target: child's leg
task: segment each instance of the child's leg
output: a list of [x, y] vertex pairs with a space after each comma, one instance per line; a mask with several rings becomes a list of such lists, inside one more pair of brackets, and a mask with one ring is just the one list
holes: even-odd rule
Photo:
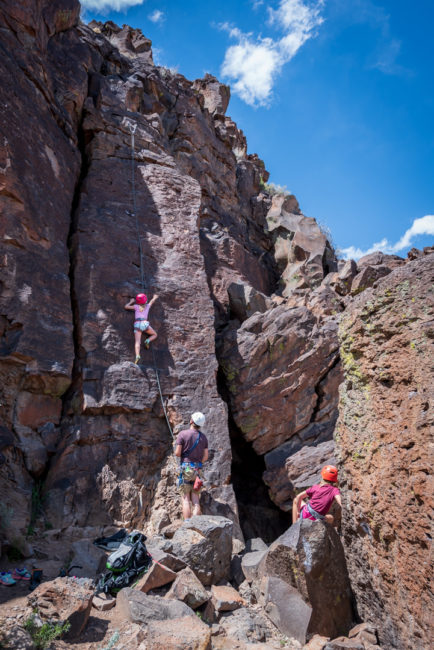
[[139, 330], [135, 329], [134, 331], [135, 343], [135, 353], [136, 357], [140, 356], [140, 349], [142, 332]]
[[328, 514], [326, 515], [325, 516], [325, 521], [331, 525], [335, 524], [334, 523], [334, 519], [333, 515], [329, 514]]
[[150, 325], [146, 331], [147, 336], [148, 335], [147, 339], [147, 343], [149, 343], [156, 339], [157, 338], [157, 334], [154, 329], [153, 329]]

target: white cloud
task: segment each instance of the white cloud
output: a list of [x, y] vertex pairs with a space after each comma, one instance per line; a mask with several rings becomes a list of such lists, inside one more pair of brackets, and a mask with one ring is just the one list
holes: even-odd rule
[[148, 17], [150, 21], [156, 23], [160, 23], [164, 21], [165, 17], [164, 12], [160, 11], [161, 10], [155, 9]]
[[110, 11], [123, 11], [133, 6], [143, 4], [144, 0], [81, 0], [81, 5], [87, 9], [95, 11], [99, 13], [106, 13]]
[[292, 59], [304, 43], [315, 35], [315, 28], [323, 22], [320, 12], [325, 0], [318, 0], [313, 4], [308, 4], [307, 0], [280, 0], [277, 10], [268, 6], [269, 24], [278, 28], [284, 35], [279, 38], [253, 36], [252, 33], [244, 34], [236, 27], [231, 26], [226, 23], [219, 27], [228, 32], [230, 37], [238, 40], [238, 44], [230, 46], [227, 50], [221, 69], [222, 76], [230, 81], [232, 90], [250, 105], [266, 105], [270, 102], [274, 82], [284, 65]]
[[280, 69], [279, 55], [270, 39], [254, 42], [245, 35], [238, 45], [229, 46], [221, 70], [223, 77], [235, 80], [231, 85], [233, 91], [237, 94], [247, 103], [251, 105], [257, 103], [265, 105], [270, 96], [275, 76]]
[[406, 249], [410, 248], [415, 237], [419, 235], [434, 235], [434, 215], [428, 215], [414, 220], [412, 225], [395, 244], [392, 244], [385, 238], [371, 246], [371, 247], [364, 251], [357, 247], [352, 246], [339, 250], [345, 259], [353, 259], [357, 260], [363, 256], [378, 251], [388, 254], [395, 254]]

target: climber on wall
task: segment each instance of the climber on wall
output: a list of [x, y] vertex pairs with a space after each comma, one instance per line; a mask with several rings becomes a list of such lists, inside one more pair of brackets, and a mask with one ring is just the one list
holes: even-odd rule
[[[299, 517], [303, 519], [318, 520], [323, 520], [330, 524], [334, 524], [334, 517], [328, 513], [334, 501], [338, 504], [340, 509], [342, 506], [340, 492], [338, 485], [338, 473], [336, 467], [327, 464], [321, 471], [322, 478], [321, 482], [302, 492], [295, 497], [293, 504], [293, 523], [295, 523]], [[308, 497], [309, 501], [304, 500]]]
[[135, 362], [137, 365], [140, 360], [140, 350], [142, 333], [145, 332], [149, 335], [145, 341], [145, 345], [148, 349], [150, 343], [157, 338], [157, 334], [148, 321], [148, 317], [150, 309], [153, 304], [159, 297], [156, 293], [146, 306], [147, 296], [143, 293], [137, 295], [135, 299], [133, 297], [124, 307], [125, 309], [135, 311], [134, 329], [135, 343]]
[[208, 460], [208, 441], [206, 437], [199, 429], [205, 424], [205, 417], [203, 413], [199, 412], [194, 412], [190, 418], [190, 429], [181, 431], [178, 435], [175, 444], [175, 454], [181, 461], [179, 478], [178, 483], [182, 498], [182, 509], [184, 520], [190, 519], [193, 505], [193, 515], [201, 515], [200, 502], [200, 490], [202, 486], [202, 464]]

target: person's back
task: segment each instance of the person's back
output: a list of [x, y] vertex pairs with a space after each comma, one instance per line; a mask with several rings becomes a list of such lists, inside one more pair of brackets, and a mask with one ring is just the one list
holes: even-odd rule
[[208, 449], [208, 441], [205, 435], [198, 429], [191, 428], [186, 430], [181, 431], [178, 436], [176, 442], [177, 445], [181, 445], [181, 462], [188, 462], [195, 463], [202, 462], [205, 449]]

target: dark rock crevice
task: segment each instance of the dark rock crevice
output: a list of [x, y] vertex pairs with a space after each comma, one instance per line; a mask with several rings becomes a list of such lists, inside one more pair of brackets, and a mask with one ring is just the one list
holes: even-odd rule
[[81, 406], [77, 402], [82, 386], [82, 361], [84, 357], [84, 353], [81, 343], [82, 338], [79, 305], [75, 283], [75, 273], [77, 261], [77, 245], [76, 234], [79, 228], [79, 205], [84, 182], [88, 172], [89, 164], [86, 147], [89, 143], [83, 129], [84, 114], [82, 114], [77, 134], [78, 146], [81, 157], [81, 163], [71, 205], [70, 224], [67, 241], [67, 245], [69, 256], [69, 270], [68, 274], [70, 287], [70, 302], [72, 314], [73, 329], [72, 331], [74, 351], [74, 357], [71, 378], [71, 385], [62, 398], [63, 403], [62, 416], [70, 415]]
[[261, 537], [266, 543], [270, 543], [285, 531], [291, 523], [290, 514], [284, 512], [271, 500], [266, 486], [262, 478], [265, 468], [264, 458], [256, 453], [250, 443], [246, 442], [241, 432], [235, 423], [231, 413], [230, 403], [228, 399], [226, 379], [221, 366], [218, 371], [217, 382], [220, 397], [226, 402], [228, 410], [228, 424], [232, 454], [231, 478], [238, 506], [240, 524], [245, 539]]

